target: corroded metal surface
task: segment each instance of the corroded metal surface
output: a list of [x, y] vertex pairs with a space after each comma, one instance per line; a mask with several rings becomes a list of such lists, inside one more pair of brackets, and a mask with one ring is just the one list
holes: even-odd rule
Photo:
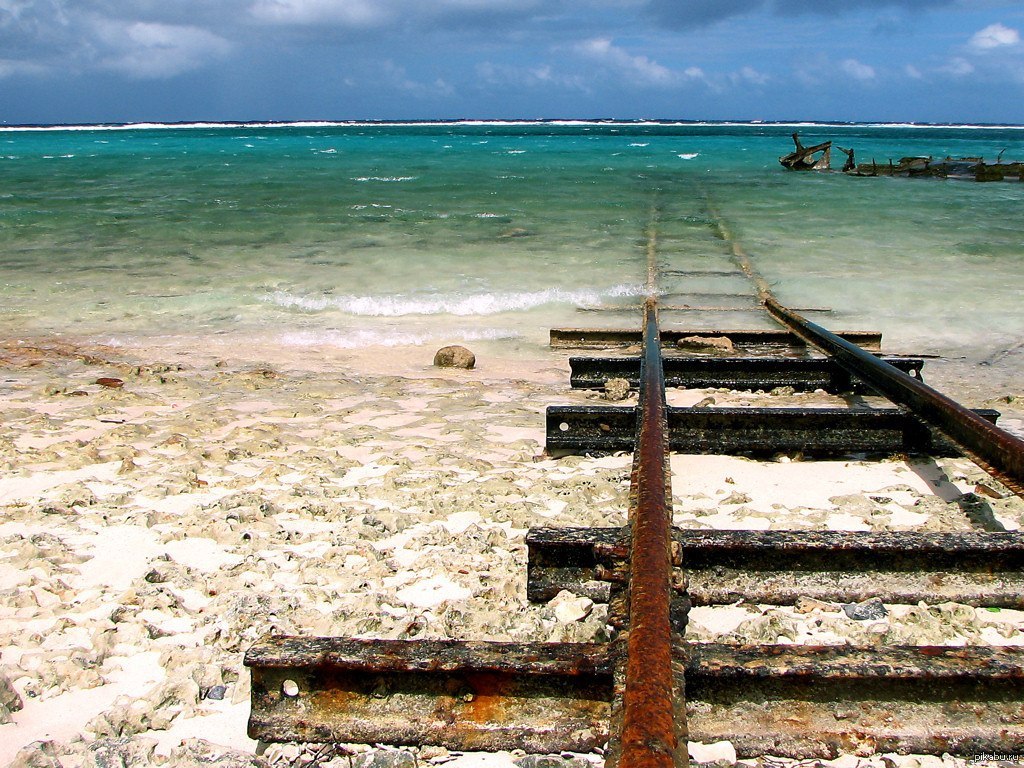
[[1001, 474], [1019, 494], [1024, 494], [1024, 440], [1010, 434], [923, 383], [886, 364], [856, 345], [791, 311], [769, 296], [764, 299], [765, 306], [771, 315], [807, 341], [833, 357], [838, 363], [896, 403], [905, 406], [920, 417], [933, 424], [970, 453]]
[[[858, 452], [882, 454], [902, 453], [928, 453], [932, 455], [959, 455], [959, 450], [943, 441], [921, 420], [898, 409], [855, 410], [843, 408], [753, 408], [733, 407], [689, 408], [669, 407], [668, 412], [670, 450], [683, 453], [730, 454], [751, 454], [802, 453], [823, 457], [845, 455]], [[549, 406], [546, 411], [547, 429], [547, 448], [552, 451], [599, 452], [629, 451], [633, 450], [635, 409], [621, 406]], [[984, 409], [977, 412], [982, 418], [997, 419], [998, 411]]]
[[245, 662], [252, 672], [252, 706], [249, 735], [267, 741], [415, 744], [437, 744], [454, 749], [556, 751], [567, 749], [590, 751], [606, 742], [612, 695], [612, 672], [605, 646], [590, 644], [527, 644], [438, 641], [391, 641], [277, 636], [260, 641], [247, 652]]
[[[396, 641], [271, 637], [252, 646], [245, 659], [253, 674], [253, 708], [249, 734], [264, 740], [444, 745], [454, 749], [526, 749], [531, 751], [594, 750], [607, 740], [615, 691], [612, 676], [629, 640], [609, 644], [477, 643], [446, 641]], [[1024, 647], [878, 647], [694, 644], [675, 642], [671, 652], [674, 683], [681, 690], [685, 679], [690, 740], [731, 740], [741, 757], [770, 754], [799, 758], [834, 757], [843, 752], [901, 752], [970, 754], [1024, 750]]]
[[786, 680], [879, 680], [884, 684], [896, 679], [901, 681], [918, 680], [932, 683], [937, 686], [968, 678], [975, 680], [1024, 681], [1024, 646], [996, 647], [899, 646], [859, 648], [842, 645], [820, 646], [796, 645], [746, 645], [710, 644], [687, 644], [683, 649], [687, 672], [694, 676], [695, 690], [701, 677], [742, 680], [764, 679], [775, 683]]
[[792, 758], [837, 757], [842, 753], [869, 754], [885, 752], [975, 755], [987, 752], [1020, 752], [1024, 747], [1024, 704], [1019, 693], [1024, 683], [1024, 648], [994, 648], [904, 647], [868, 648], [792, 646], [736, 646], [689, 645], [679, 651], [687, 657], [685, 671], [692, 739], [704, 741], [730, 740], [741, 757], [771, 754]]
[[[791, 387], [798, 392], [812, 392], [819, 389], [832, 393], [867, 393], [873, 391], [833, 361], [823, 358], [761, 357], [664, 357], [663, 362], [666, 386], [682, 388], [713, 388], [722, 387], [741, 390], [770, 390], [777, 387]], [[571, 387], [599, 389], [611, 378], [625, 378], [634, 388], [639, 385], [640, 359], [636, 357], [570, 357]], [[918, 377], [924, 362], [921, 358], [897, 357], [883, 357], [885, 361], [905, 372]]]
[[[727, 337], [737, 346], [766, 346], [805, 349], [807, 344], [800, 337], [787, 331], [771, 330], [749, 330], [733, 329], [711, 330], [706, 329], [662, 329], [659, 334], [663, 344], [674, 345], [681, 339], [689, 336], [710, 337]], [[599, 348], [609, 346], [641, 345], [643, 338], [642, 330], [627, 329], [567, 328], [569, 329], [550, 329], [550, 347]], [[881, 344], [881, 333], [873, 331], [842, 331], [838, 335], [864, 348], [877, 351]]]
[[[912, 604], [951, 601], [979, 607], [1024, 608], [1024, 539], [1016, 533], [959, 532], [961, 533], [673, 530], [676, 562], [686, 561], [689, 597], [695, 605], [727, 604], [741, 601], [789, 606], [806, 597], [834, 603], [858, 602], [877, 597], [888, 603]], [[610, 582], [616, 578], [629, 552], [622, 528], [587, 529], [532, 529], [528, 534], [528, 596], [535, 601], [549, 600], [562, 588], [607, 602]]]
[[630, 497], [629, 522], [630, 533], [629, 622], [622, 699], [622, 722], [615, 747], [618, 768], [667, 768], [687, 764], [685, 716], [681, 708], [683, 686], [672, 671], [673, 642], [670, 612], [672, 572], [671, 539], [671, 490], [668, 443], [667, 409], [656, 313], [653, 299], [648, 299], [644, 315], [644, 351], [641, 370], [640, 397]]

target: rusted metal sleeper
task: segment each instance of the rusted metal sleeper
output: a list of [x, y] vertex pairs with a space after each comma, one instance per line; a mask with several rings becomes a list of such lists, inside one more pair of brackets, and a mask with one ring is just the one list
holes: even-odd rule
[[[701, 530], [675, 528], [672, 532], [675, 565], [685, 564], [689, 598], [694, 605], [731, 604], [741, 600], [754, 604], [793, 605], [805, 597], [834, 603], [853, 603], [876, 597], [887, 603], [910, 604], [950, 601], [977, 607], [1024, 609], [1024, 538], [1015, 532], [873, 532]], [[531, 601], [547, 602], [564, 589], [598, 601], [609, 602], [612, 584], [627, 577], [628, 543], [622, 528], [538, 528], [528, 531], [528, 596]]]
[[[798, 392], [812, 392], [820, 389], [830, 393], [871, 393], [875, 391], [828, 358], [758, 357], [663, 357], [663, 368], [667, 387], [690, 388], [727, 388], [741, 390], [769, 390], [779, 387], [789, 387]], [[602, 389], [610, 378], [625, 378], [633, 388], [639, 385], [640, 360], [636, 357], [569, 357], [572, 388]], [[918, 379], [924, 363], [921, 358], [885, 356], [883, 360]]]
[[[963, 453], [923, 420], [901, 409], [797, 408], [716, 407], [707, 408], [687, 407], [669, 407], [667, 413], [670, 446], [673, 451], [694, 454], [753, 454], [802, 453], [819, 457], [842, 456], [858, 452], [886, 455], [897, 453], [923, 453], [939, 456], [955, 456]], [[546, 448], [552, 452], [612, 452], [633, 450], [635, 409], [628, 406], [548, 406], [546, 410]], [[976, 411], [982, 418], [996, 420], [1000, 412], [990, 409]]]
[[[660, 333], [662, 344], [675, 345], [680, 339], [688, 337], [727, 337], [737, 346], [750, 347], [783, 348], [804, 350], [808, 345], [803, 339], [790, 331], [769, 329], [759, 330], [735, 329], [662, 329]], [[642, 331], [635, 329], [563, 328], [549, 330], [549, 345], [554, 348], [606, 348], [612, 346], [623, 346], [640, 345], [643, 340]], [[881, 333], [876, 331], [841, 331], [838, 335], [866, 349], [876, 351], [880, 349]]]

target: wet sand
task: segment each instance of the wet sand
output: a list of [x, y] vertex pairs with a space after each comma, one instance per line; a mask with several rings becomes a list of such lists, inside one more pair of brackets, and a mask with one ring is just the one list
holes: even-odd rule
[[[543, 455], [545, 405], [594, 402], [601, 395], [569, 390], [565, 352], [525, 360], [482, 355], [475, 371], [433, 369], [433, 348], [375, 349], [343, 354], [217, 344], [137, 349], [82, 347], [51, 341], [5, 345], [0, 390], [0, 505], [0, 694], [5, 680], [17, 695], [0, 719], [0, 765], [102, 765], [99, 755], [117, 755], [124, 765], [298, 765], [311, 763], [314, 751], [296, 746], [271, 747], [261, 758], [245, 733], [249, 690], [241, 655], [253, 641], [269, 632], [366, 637], [538, 641], [598, 641], [608, 638], [607, 607], [564, 594], [545, 606], [526, 601], [526, 531], [533, 526], [618, 526], [625, 522], [630, 456], [548, 458]], [[962, 502], [987, 476], [966, 460], [858, 462], [755, 461], [728, 457], [672, 456], [675, 523], [696, 528], [879, 530], [1018, 530], [1024, 523], [1024, 503], [1014, 498], [989, 499], [983, 518], [969, 519]], [[807, 610], [742, 604], [694, 610], [688, 632], [693, 639], [725, 642], [1024, 644], [1024, 612], [956, 606], [892, 606], [884, 619], [854, 622], [835, 604]], [[673, 404], [689, 405], [711, 396], [721, 405], [768, 400], [774, 405], [806, 403], [811, 395], [764, 396], [706, 390], [670, 393]], [[454, 755], [430, 748], [414, 753], [421, 764], [525, 766], [523, 755]], [[365, 749], [356, 749], [352, 765], [402, 765], [400, 753]], [[896, 766], [961, 765], [961, 760], [891, 756]], [[730, 760], [730, 748], [694, 746], [694, 757]], [[564, 765], [601, 764], [600, 755], [564, 759]], [[888, 766], [880, 756], [835, 765]], [[349, 757], [321, 756], [320, 765], [349, 766]], [[105, 377], [123, 382], [115, 388], [96, 383]]]

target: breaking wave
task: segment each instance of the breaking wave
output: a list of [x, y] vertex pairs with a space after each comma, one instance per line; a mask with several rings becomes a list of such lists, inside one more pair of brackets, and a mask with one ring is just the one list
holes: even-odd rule
[[623, 284], [604, 290], [574, 290], [548, 289], [533, 291], [484, 293], [471, 295], [447, 294], [428, 296], [405, 295], [375, 296], [361, 296], [351, 295], [314, 297], [297, 295], [284, 291], [275, 291], [264, 299], [281, 307], [311, 312], [335, 310], [356, 316], [389, 317], [448, 314], [458, 316], [480, 316], [533, 309], [545, 305], [559, 303], [580, 306], [597, 304], [610, 298], [638, 296], [643, 295], [643, 287], [638, 284]]
[[283, 334], [280, 339], [283, 344], [296, 347], [330, 347], [342, 349], [359, 349], [369, 347], [377, 347], [418, 346], [436, 341], [440, 339], [467, 342], [497, 340], [518, 338], [520, 334], [504, 329], [486, 329], [448, 330], [431, 333], [411, 333], [392, 330], [360, 330], [299, 331]]

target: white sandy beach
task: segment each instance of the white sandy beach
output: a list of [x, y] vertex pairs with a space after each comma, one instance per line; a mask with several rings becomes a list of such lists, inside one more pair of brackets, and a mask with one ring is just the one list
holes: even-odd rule
[[[269, 632], [383, 638], [445, 638], [532, 641], [592, 641], [607, 638], [606, 607], [563, 595], [547, 606], [526, 601], [526, 532], [531, 526], [620, 526], [625, 519], [630, 457], [548, 459], [543, 454], [545, 405], [589, 402], [600, 395], [570, 390], [564, 352], [535, 362], [481, 358], [476, 371], [443, 371], [430, 366], [434, 348], [380, 349], [333, 355], [209, 346], [197, 353], [168, 348], [145, 351], [44, 343], [6, 345], [2, 368], [0, 462], [0, 696], [8, 682], [7, 707], [0, 707], [0, 766], [245, 766], [314, 764], [315, 749], [274, 745], [261, 756], [245, 732], [249, 691], [242, 655], [250, 643]], [[757, 461], [715, 456], [673, 456], [676, 525], [705, 528], [875, 530], [1020, 530], [1024, 507], [967, 460], [858, 462]], [[695, 640], [814, 643], [901, 642], [1024, 645], [1024, 612], [956, 606], [892, 606], [887, 618], [867, 623], [850, 620], [837, 606], [797, 609], [741, 604], [693, 610], [688, 633]], [[395, 751], [360, 748], [347, 758], [321, 754], [319, 765], [530, 766], [521, 754], [454, 755], [438, 749]], [[841, 768], [963, 765], [963, 760], [889, 755], [833, 760]], [[982, 483], [996, 490], [984, 519], [970, 520], [957, 502]], [[752, 402], [756, 396], [704, 391], [671, 393], [676, 404]], [[728, 744], [693, 748], [695, 759], [735, 761]], [[600, 755], [565, 758], [566, 766], [601, 765]], [[808, 402], [809, 396], [772, 397], [773, 404]], [[117, 389], [95, 383], [103, 377], [121, 379]]]

